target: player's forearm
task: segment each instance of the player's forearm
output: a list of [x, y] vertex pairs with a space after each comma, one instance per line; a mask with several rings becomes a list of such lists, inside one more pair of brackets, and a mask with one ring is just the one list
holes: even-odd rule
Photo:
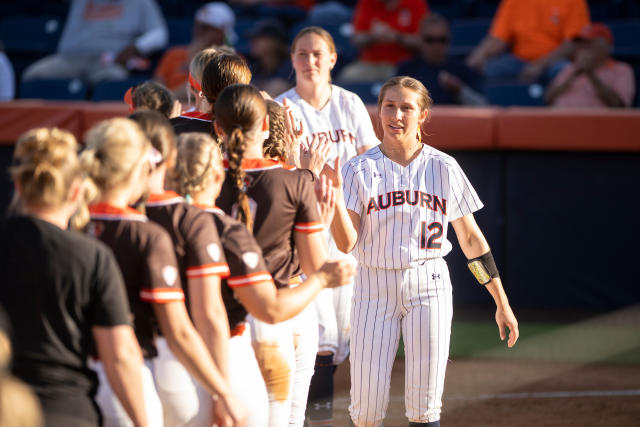
[[345, 204], [342, 194], [336, 194], [336, 205], [334, 218], [331, 224], [331, 232], [337, 247], [341, 251], [345, 253], [351, 252], [357, 241], [358, 235], [356, 230], [352, 222]]
[[[98, 354], [103, 365], [109, 384], [128, 415], [136, 427], [147, 426], [147, 417], [144, 400], [142, 373], [141, 367], [143, 362], [140, 349], [132, 329], [128, 326], [118, 326], [113, 328], [94, 328], [103, 332], [94, 332], [98, 349]], [[97, 336], [102, 333], [102, 337]]]
[[228, 340], [230, 333], [226, 312], [222, 311], [202, 313], [193, 316], [195, 325], [198, 332], [202, 338], [212, 358], [222, 375], [227, 377], [228, 373]]
[[492, 297], [495, 303], [497, 308], [503, 310], [509, 306], [509, 302], [507, 296], [505, 292], [500, 278], [493, 278], [485, 287]]
[[282, 288], [277, 291], [277, 295], [274, 304], [268, 308], [269, 316], [273, 321], [273, 323], [278, 323], [293, 318], [304, 310], [316, 297], [320, 291], [326, 288], [327, 284], [327, 277], [322, 273], [318, 272], [311, 275], [301, 284], [294, 288]]

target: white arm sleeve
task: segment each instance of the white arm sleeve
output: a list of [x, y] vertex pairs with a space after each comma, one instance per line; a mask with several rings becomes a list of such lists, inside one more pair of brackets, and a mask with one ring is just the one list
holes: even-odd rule
[[447, 163], [448, 173], [448, 178], [450, 190], [448, 213], [449, 222], [472, 213], [482, 208], [483, 204], [466, 176], [458, 164], [454, 159], [451, 163]]
[[161, 12], [154, 0], [144, 1], [144, 8], [145, 8], [143, 25], [141, 29], [142, 33], [135, 41], [135, 46], [141, 53], [146, 55], [152, 52], [164, 48], [168, 43], [168, 31], [165, 21]]
[[343, 189], [346, 208], [357, 213], [362, 217], [364, 208], [360, 191], [361, 186], [360, 185], [359, 178], [356, 174], [351, 161], [342, 168], [343, 184]]
[[356, 130], [356, 148], [358, 151], [361, 147], [368, 146], [374, 146], [380, 143], [376, 135], [368, 110], [360, 98], [356, 96], [354, 104], [354, 115]]

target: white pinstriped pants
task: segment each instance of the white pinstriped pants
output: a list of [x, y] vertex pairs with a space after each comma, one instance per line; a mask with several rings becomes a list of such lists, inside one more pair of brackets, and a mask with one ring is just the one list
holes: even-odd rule
[[401, 331], [404, 340], [405, 350], [405, 402], [407, 419], [414, 422], [432, 422], [440, 419], [441, 401], [449, 349], [452, 314], [452, 292], [448, 268], [442, 257], [426, 261], [424, 265], [407, 269], [389, 270], [368, 268], [360, 265], [356, 276], [351, 317], [352, 321], [351, 344], [351, 401], [349, 412], [356, 427], [376, 427], [381, 425], [388, 407], [391, 372], [396, 355]]

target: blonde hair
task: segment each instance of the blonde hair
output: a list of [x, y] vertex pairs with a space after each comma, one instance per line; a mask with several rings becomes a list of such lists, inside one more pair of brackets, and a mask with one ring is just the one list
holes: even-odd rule
[[313, 34], [318, 36], [322, 38], [326, 43], [330, 53], [337, 53], [334, 40], [330, 33], [324, 29], [320, 27], [316, 26], [309, 26], [301, 29], [296, 35], [293, 40], [291, 44], [291, 53], [294, 53], [297, 43], [300, 39], [308, 34]]
[[267, 111], [269, 118], [269, 137], [263, 142], [263, 152], [266, 157], [283, 161], [286, 161], [289, 155], [290, 149], [286, 144], [286, 125], [285, 110], [278, 102], [271, 100], [266, 100]]
[[31, 389], [24, 382], [10, 376], [0, 379], [0, 427], [40, 427], [44, 425], [41, 407], [38, 399]]
[[140, 128], [149, 140], [153, 148], [159, 152], [162, 158], [160, 162], [156, 163], [156, 166], [165, 163], [168, 170], [172, 169], [176, 150], [176, 140], [174, 131], [169, 120], [158, 112], [147, 110], [135, 112], [129, 115], [129, 119], [137, 123]]
[[[82, 179], [85, 172], [78, 157], [78, 145], [74, 136], [70, 132], [55, 128], [38, 128], [25, 132], [17, 141], [13, 157], [12, 165], [9, 169], [12, 180], [20, 186], [20, 197], [14, 200], [14, 204], [26, 203], [32, 205], [56, 208], [62, 206], [68, 199], [72, 183], [78, 179]], [[81, 228], [88, 220], [88, 212], [86, 203], [91, 201], [95, 196], [95, 192], [85, 185], [79, 200], [77, 212], [72, 219], [72, 225]]]
[[124, 118], [114, 118], [101, 122], [90, 129], [86, 136], [86, 148], [81, 155], [81, 160], [93, 182], [102, 191], [111, 189], [128, 180], [133, 172], [143, 161], [147, 161], [151, 146], [149, 141], [141, 129], [134, 121]]
[[235, 84], [225, 88], [219, 95], [215, 105], [216, 120], [227, 136], [226, 141], [229, 166], [228, 173], [236, 189], [239, 219], [252, 232], [253, 223], [245, 181], [246, 174], [242, 166], [242, 162], [247, 145], [247, 141], [254, 133], [258, 131], [262, 122], [267, 114], [266, 104], [261, 94], [255, 87], [245, 84]]
[[218, 145], [211, 136], [203, 133], [194, 132], [179, 134], [178, 141], [178, 153], [173, 176], [175, 184], [175, 190], [180, 194], [184, 196], [193, 196], [198, 194], [210, 185], [213, 178], [214, 173], [222, 171], [222, 154]]
[[199, 82], [201, 82], [204, 69], [209, 62], [216, 56], [220, 54], [234, 54], [235, 50], [231, 47], [225, 46], [211, 46], [200, 51], [191, 59], [189, 66], [189, 71], [194, 78]]

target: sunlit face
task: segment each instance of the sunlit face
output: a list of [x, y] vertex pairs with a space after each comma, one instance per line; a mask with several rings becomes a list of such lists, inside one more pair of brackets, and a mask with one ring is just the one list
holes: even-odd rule
[[300, 38], [297, 42], [294, 51], [291, 56], [293, 67], [296, 72], [296, 77], [298, 81], [308, 81], [316, 83], [325, 83], [330, 81], [330, 73], [336, 63], [337, 57], [337, 53], [331, 53], [327, 44], [322, 37], [312, 33], [308, 33]]
[[427, 110], [421, 111], [419, 94], [410, 89], [399, 86], [394, 86], [387, 89], [379, 109], [379, 115], [384, 134], [385, 139], [389, 138], [401, 141], [405, 141], [417, 138], [417, 134], [421, 126], [428, 114]]

